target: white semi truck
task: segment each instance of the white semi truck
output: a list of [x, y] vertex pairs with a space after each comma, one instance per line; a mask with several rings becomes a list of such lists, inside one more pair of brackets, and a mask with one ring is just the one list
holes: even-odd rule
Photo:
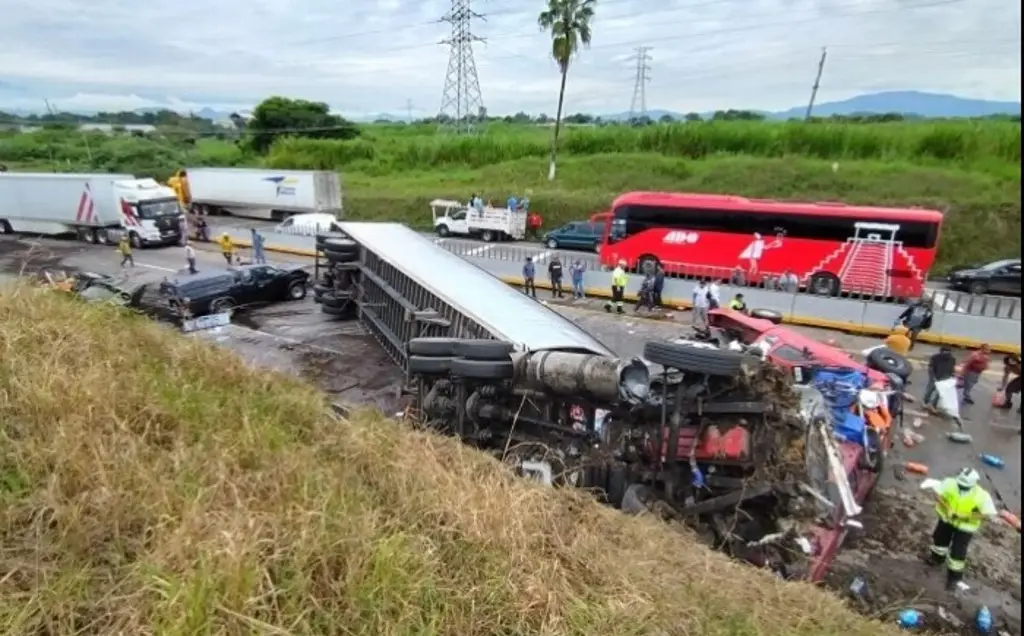
[[234, 168], [185, 168], [186, 179], [192, 210], [197, 213], [210, 215], [229, 214], [236, 216], [280, 221], [293, 214], [324, 213], [340, 219], [343, 209], [342, 185], [338, 173], [331, 171], [298, 171]]
[[72, 235], [89, 243], [113, 243], [126, 233], [134, 246], [177, 244], [181, 239], [183, 212], [173, 190], [149, 178], [138, 179], [129, 174], [83, 174], [2, 172], [0, 176], [0, 234], [19, 233], [42, 235]]

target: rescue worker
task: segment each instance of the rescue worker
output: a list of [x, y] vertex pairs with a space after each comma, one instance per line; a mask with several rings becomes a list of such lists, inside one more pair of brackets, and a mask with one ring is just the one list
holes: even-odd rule
[[549, 262], [548, 270], [549, 278], [552, 290], [552, 298], [564, 298], [563, 282], [564, 270], [563, 265], [558, 255], [556, 253]]
[[933, 312], [929, 302], [921, 299], [908, 306], [898, 317], [894, 326], [901, 325], [907, 329], [911, 344], [910, 350], [912, 350], [921, 331], [927, 330], [931, 328], [933, 319]]
[[933, 565], [946, 564], [946, 589], [952, 591], [963, 578], [969, 544], [986, 519], [995, 517], [998, 513], [989, 493], [978, 484], [980, 477], [977, 471], [971, 468], [964, 468], [954, 477], [949, 477], [936, 484], [934, 480], [922, 482], [921, 487], [933, 489], [937, 495], [936, 513], [938, 520], [932, 535], [932, 542], [928, 562]]
[[227, 263], [228, 267], [234, 265], [234, 247], [233, 240], [227, 232], [223, 232], [218, 240], [222, 255]]
[[745, 301], [743, 293], [737, 293], [730, 301], [728, 307], [730, 310], [737, 311], [743, 313], [747, 313], [747, 305]]
[[120, 264], [123, 269], [127, 263], [132, 267], [135, 266], [130, 238], [125, 234], [119, 239], [117, 249], [122, 258]]
[[251, 228], [251, 240], [254, 264], [266, 264], [265, 251], [264, 253], [265, 241], [264, 236], [255, 228]]
[[624, 298], [625, 288], [628, 283], [628, 275], [626, 272], [627, 262], [621, 259], [612, 273], [611, 290], [611, 299], [605, 305], [605, 310], [610, 313], [613, 306], [618, 314], [623, 313], [624, 307]]
[[188, 210], [190, 206], [190, 191], [185, 170], [179, 170], [168, 180], [168, 184], [174, 191], [184, 212]]
[[524, 281], [524, 293], [529, 296], [536, 298], [535, 276], [536, 272], [535, 266], [532, 257], [527, 257], [523, 267], [522, 273]]

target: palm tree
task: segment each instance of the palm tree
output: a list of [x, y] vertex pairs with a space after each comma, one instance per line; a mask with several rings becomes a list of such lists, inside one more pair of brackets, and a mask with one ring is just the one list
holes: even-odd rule
[[551, 152], [549, 170], [549, 180], [553, 180], [555, 176], [557, 145], [561, 124], [568, 69], [572, 58], [579, 52], [580, 46], [589, 47], [592, 33], [590, 24], [595, 14], [596, 0], [547, 0], [547, 8], [537, 17], [540, 29], [550, 31], [552, 42], [551, 55], [558, 65], [561, 73], [561, 80]]

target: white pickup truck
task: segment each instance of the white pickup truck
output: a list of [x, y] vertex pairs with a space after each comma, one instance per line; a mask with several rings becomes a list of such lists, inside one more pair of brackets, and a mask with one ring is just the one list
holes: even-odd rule
[[477, 208], [455, 201], [437, 199], [430, 202], [435, 232], [441, 237], [460, 236], [479, 238], [484, 241], [520, 240], [525, 237], [528, 212], [524, 210], [512, 210], [487, 206]]

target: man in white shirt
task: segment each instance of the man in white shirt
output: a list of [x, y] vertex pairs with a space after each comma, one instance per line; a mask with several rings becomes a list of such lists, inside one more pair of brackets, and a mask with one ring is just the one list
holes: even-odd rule
[[196, 254], [194, 249], [190, 243], [186, 243], [184, 250], [189, 272], [191, 274], [199, 273], [196, 266]]
[[708, 294], [710, 298], [710, 309], [716, 309], [721, 306], [720, 297], [720, 287], [717, 281], [713, 279], [708, 288]]
[[694, 289], [692, 297], [692, 325], [701, 329], [708, 329], [708, 311], [710, 307], [710, 293], [707, 284], [702, 279]]

